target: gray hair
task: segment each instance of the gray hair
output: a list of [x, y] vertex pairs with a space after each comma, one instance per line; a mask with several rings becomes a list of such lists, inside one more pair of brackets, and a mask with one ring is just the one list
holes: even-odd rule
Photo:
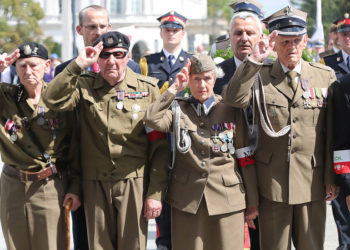
[[106, 12], [108, 20], [108, 25], [110, 21], [109, 19], [109, 15], [107, 10], [103, 7], [99, 5], [91, 5], [86, 7], [81, 10], [80, 9], [79, 16], [79, 25], [82, 26], [83, 26], [83, 23], [86, 11], [91, 10], [98, 11], [102, 11]]
[[225, 74], [221, 67], [216, 66], [216, 67], [213, 71], [215, 76], [217, 77], [215, 78], [223, 78]]
[[256, 23], [258, 25], [259, 33], [262, 34], [262, 25], [260, 20], [257, 15], [252, 13], [253, 12], [241, 11], [243, 12], [238, 12], [232, 16], [234, 17], [231, 18], [230, 27], [230, 34], [232, 30], [232, 27], [236, 18], [244, 19], [244, 20], [248, 18], [252, 18]]

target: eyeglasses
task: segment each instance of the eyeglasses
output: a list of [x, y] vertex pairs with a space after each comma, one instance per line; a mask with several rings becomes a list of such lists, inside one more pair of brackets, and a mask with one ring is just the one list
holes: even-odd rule
[[120, 59], [125, 58], [125, 57], [128, 53], [128, 51], [118, 51], [112, 52], [102, 51], [99, 56], [100, 58], [107, 59], [111, 56], [109, 55], [113, 55], [116, 59]]
[[108, 25], [109, 24], [105, 24], [97, 25], [94, 24], [90, 25], [84, 25], [85, 28], [89, 30], [96, 30], [98, 29], [103, 30], [107, 29]]

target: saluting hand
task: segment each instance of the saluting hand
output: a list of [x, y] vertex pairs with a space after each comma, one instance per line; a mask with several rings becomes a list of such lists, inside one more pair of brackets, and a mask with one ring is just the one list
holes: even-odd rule
[[76, 62], [79, 66], [80, 68], [84, 69], [94, 64], [97, 60], [101, 51], [103, 50], [103, 43], [102, 41], [93, 47], [89, 46], [84, 49], [80, 51], [78, 57], [76, 58]]
[[9, 55], [6, 54], [8, 53], [4, 53], [0, 55], [0, 72], [2, 72], [8, 67], [16, 61], [20, 56], [20, 51], [21, 50], [17, 49]]
[[187, 59], [185, 66], [182, 69], [176, 76], [176, 78], [174, 82], [169, 88], [169, 89], [172, 93], [177, 94], [184, 90], [188, 84], [189, 78], [189, 73], [191, 64], [190, 59]]
[[275, 30], [266, 38], [261, 39], [261, 40], [256, 43], [250, 56], [251, 59], [258, 62], [263, 62], [271, 52], [273, 49], [275, 45], [275, 41], [277, 36], [278, 36], [278, 32]]

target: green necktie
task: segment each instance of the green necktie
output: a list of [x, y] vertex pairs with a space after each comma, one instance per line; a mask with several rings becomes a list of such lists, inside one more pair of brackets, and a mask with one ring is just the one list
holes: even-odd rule
[[291, 86], [294, 92], [296, 91], [297, 87], [297, 82], [295, 81], [295, 77], [296, 78], [298, 73], [295, 71], [291, 71], [287, 72], [288, 77], [289, 75]]

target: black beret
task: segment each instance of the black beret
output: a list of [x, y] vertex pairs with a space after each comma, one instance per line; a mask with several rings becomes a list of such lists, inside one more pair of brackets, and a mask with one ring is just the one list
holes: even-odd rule
[[20, 57], [17, 59], [33, 57], [37, 57], [41, 58], [45, 60], [49, 59], [47, 49], [41, 44], [34, 42], [26, 42], [22, 44], [17, 48], [20, 50]]
[[111, 31], [101, 35], [96, 41], [93, 46], [95, 46], [100, 42], [102, 41], [103, 43], [103, 47], [106, 48], [124, 48], [128, 50], [130, 46], [130, 42], [129, 38], [125, 35], [117, 31]]

